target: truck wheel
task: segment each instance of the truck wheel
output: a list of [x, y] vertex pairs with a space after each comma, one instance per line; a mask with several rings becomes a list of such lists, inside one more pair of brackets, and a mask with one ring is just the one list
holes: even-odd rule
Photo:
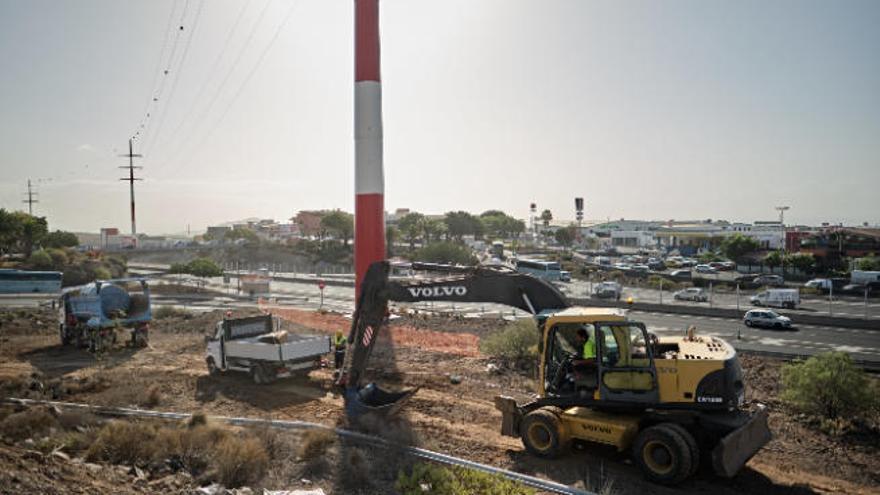
[[61, 324], [59, 325], [60, 329], [60, 338], [61, 344], [62, 346], [66, 346], [70, 343], [70, 339], [68, 338], [67, 333], [65, 330], [65, 325]]
[[521, 438], [526, 449], [535, 456], [546, 458], [554, 458], [560, 455], [568, 445], [568, 439], [564, 433], [562, 423], [558, 415], [551, 408], [541, 408], [527, 414], [522, 420], [520, 426]]
[[253, 365], [250, 370], [251, 376], [254, 383], [259, 385], [264, 383], [261, 367], [258, 365]]
[[678, 431], [667, 424], [661, 424], [646, 429], [639, 433], [633, 447], [633, 456], [635, 462], [650, 481], [660, 484], [671, 485], [678, 484], [691, 474], [693, 463], [691, 452], [687, 442]]
[[700, 451], [697, 440], [695, 438], [688, 430], [681, 425], [676, 423], [665, 423], [664, 425], [678, 432], [688, 445], [692, 462], [691, 470], [688, 476], [692, 476], [698, 471], [700, 464]]
[[219, 373], [219, 369], [218, 369], [214, 360], [214, 359], [209, 357], [206, 361], [207, 366], [209, 374], [210, 375], [215, 376]]

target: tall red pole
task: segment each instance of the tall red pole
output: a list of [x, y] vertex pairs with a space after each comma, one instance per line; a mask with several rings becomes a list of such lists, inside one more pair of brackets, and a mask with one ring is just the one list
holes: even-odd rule
[[378, 0], [355, 0], [355, 107], [354, 111], [355, 131], [355, 225], [354, 241], [356, 282], [356, 298], [359, 294], [362, 280], [370, 263], [385, 259], [384, 190], [380, 68], [380, 54]]

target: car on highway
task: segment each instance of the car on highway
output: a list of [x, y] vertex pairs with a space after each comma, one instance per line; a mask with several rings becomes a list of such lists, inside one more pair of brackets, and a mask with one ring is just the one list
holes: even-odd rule
[[717, 270], [711, 266], [707, 264], [699, 264], [694, 267], [694, 269], [697, 273], [706, 274], [716, 274]]
[[860, 296], [864, 296], [866, 291], [869, 297], [873, 295], [877, 290], [876, 286], [869, 284], [846, 284], [839, 290], [839, 294], [851, 295]]
[[754, 277], [752, 280], [753, 283], [759, 285], [774, 286], [778, 287], [780, 286], [784, 286], [784, 281], [783, 277], [779, 275], [764, 274]]
[[667, 267], [665, 263], [661, 260], [652, 258], [648, 260], [647, 265], [651, 271], [664, 271]]
[[699, 302], [707, 302], [709, 299], [708, 293], [703, 288], [693, 287], [680, 290], [673, 293], [673, 298], [676, 300]]
[[779, 314], [771, 310], [759, 309], [754, 309], [746, 312], [743, 318], [744, 325], [751, 327], [780, 328], [792, 328], [792, 322], [790, 318]]
[[690, 270], [682, 269], [678, 269], [680, 270], [675, 270], [670, 273], [670, 276], [675, 279], [685, 280], [689, 280], [692, 278], [692, 274]]
[[612, 299], [619, 300], [622, 293], [622, 287], [619, 283], [610, 281], [600, 283], [595, 286], [592, 295], [597, 298], [604, 299]]
[[726, 271], [732, 271], [736, 269], [736, 263], [733, 261], [723, 261], [725, 262], [721, 262], [722, 268], [721, 266], [721, 270]]

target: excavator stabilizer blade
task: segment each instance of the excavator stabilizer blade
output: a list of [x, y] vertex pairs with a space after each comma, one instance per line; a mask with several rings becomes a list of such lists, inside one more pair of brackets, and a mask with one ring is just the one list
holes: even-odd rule
[[349, 418], [354, 419], [366, 413], [376, 413], [387, 416], [396, 414], [406, 401], [416, 393], [418, 388], [395, 392], [385, 391], [374, 383], [370, 383], [361, 388], [350, 387], [345, 390], [345, 407]]
[[733, 477], [749, 459], [771, 440], [772, 436], [768, 426], [768, 412], [766, 408], [762, 407], [751, 416], [747, 422], [721, 439], [719, 443], [712, 452], [713, 467], [718, 475], [726, 477]]

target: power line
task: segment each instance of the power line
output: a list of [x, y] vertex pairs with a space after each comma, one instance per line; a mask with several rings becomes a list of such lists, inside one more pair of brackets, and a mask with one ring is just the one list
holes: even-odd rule
[[292, 3], [281, 23], [278, 26], [272, 37], [258, 58], [256, 63], [244, 79], [234, 95], [225, 108], [219, 119], [217, 119], [212, 127], [207, 134], [205, 134], [197, 146], [193, 148], [187, 158], [191, 158], [202, 149], [203, 144], [210, 138], [222, 122], [249, 82], [262, 64], [266, 56], [278, 38], [282, 30], [289, 20], [297, 4]]
[[[161, 132], [164, 121], [172, 102], [178, 82], [186, 60], [189, 49], [191, 45], [192, 39], [197, 29], [201, 13], [205, 0], [201, 0], [195, 14], [183, 52], [182, 56], [177, 69], [173, 75], [172, 85], [163, 111], [160, 112], [160, 117], [155, 132], [150, 135], [149, 143], [145, 145], [145, 153], [152, 147]], [[181, 29], [184, 27], [181, 24]]]
[[163, 65], [162, 63], [168, 46], [174, 15], [178, 1], [174, 0], [166, 22], [165, 34], [163, 38], [163, 43], [153, 72], [154, 76], [150, 86], [150, 92], [148, 100], [143, 112], [143, 116], [140, 123], [131, 137], [135, 139], [139, 136], [142, 129], [144, 129], [151, 114], [150, 110], [154, 101], [155, 89], [159, 79], [160, 69]]
[[178, 143], [180, 143], [171, 156], [176, 156], [182, 151], [189, 139], [207, 116], [221, 94], [223, 89], [228, 82], [237, 65], [239, 64], [246, 50], [250, 45], [253, 40], [257, 30], [273, 0], [267, 0], [245, 41], [237, 53], [233, 62], [217, 89], [212, 98], [202, 112], [197, 116], [196, 121], [190, 129], [185, 138]]
[[228, 48], [233, 36], [241, 22], [247, 9], [253, 0], [247, 0], [239, 11], [235, 21], [226, 38], [209, 72], [188, 109], [171, 135], [173, 140], [173, 138], [180, 135], [180, 132], [189, 119], [193, 114], [202, 95], [205, 94], [208, 84], [216, 78], [214, 76], [219, 68], [224, 54]]

